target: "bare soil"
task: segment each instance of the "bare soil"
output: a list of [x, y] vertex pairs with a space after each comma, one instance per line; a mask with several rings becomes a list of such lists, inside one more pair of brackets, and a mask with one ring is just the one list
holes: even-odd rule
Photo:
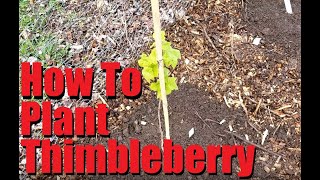
[[283, 47], [285, 51], [286, 56], [288, 56], [291, 63], [300, 71], [301, 64], [301, 0], [291, 0], [293, 14], [288, 14], [286, 12], [283, 0], [272, 1], [272, 3], [261, 0], [256, 0], [254, 1], [248, 1], [244, 15], [244, 17], [247, 21], [247, 30], [263, 38], [267, 43], [271, 44], [275, 43]]
[[[229, 144], [231, 145], [238, 144], [247, 145], [240, 140], [224, 132], [229, 128], [229, 124], [233, 127], [241, 126], [247, 119], [244, 113], [238, 110], [231, 110], [225, 105], [213, 100], [209, 93], [202, 90], [191, 84], [181, 84], [179, 90], [170, 95], [168, 99], [170, 103], [169, 107], [170, 117], [171, 136], [174, 144], [180, 144], [185, 148], [192, 144], [198, 144], [205, 148], [208, 144], [219, 145]], [[142, 147], [149, 144], [154, 144], [160, 147], [161, 142], [158, 121], [158, 101], [153, 97], [149, 102], [138, 107], [133, 114], [129, 116], [128, 120], [121, 129], [116, 130], [110, 134], [112, 139], [117, 139], [119, 144], [125, 144], [128, 148], [130, 138], [134, 138], [139, 139]], [[165, 175], [161, 173], [157, 175], [147, 175], [142, 170], [141, 175], [116, 176], [112, 175], [88, 176], [80, 176], [77, 178], [86, 179], [92, 179], [96, 180], [101, 179], [182, 179], [216, 179], [220, 180], [233, 179], [237, 179], [238, 161], [233, 157], [232, 175], [223, 175], [221, 172], [221, 158], [218, 158], [217, 175], [210, 175], [206, 173], [199, 175], [192, 175], [185, 171], [182, 175]], [[252, 179], [276, 178], [275, 174], [267, 173], [263, 170], [263, 163], [256, 158]], [[81, 143], [92, 143], [90, 144], [103, 143], [107, 148], [107, 137], [95, 142], [86, 137]], [[190, 139], [187, 134], [191, 128], [196, 129], [194, 134]], [[262, 154], [258, 148], [256, 152], [257, 157]], [[141, 120], [148, 123], [145, 125], [141, 125]], [[225, 121], [222, 125], [218, 124], [224, 119]], [[216, 134], [224, 135], [221, 136]]]

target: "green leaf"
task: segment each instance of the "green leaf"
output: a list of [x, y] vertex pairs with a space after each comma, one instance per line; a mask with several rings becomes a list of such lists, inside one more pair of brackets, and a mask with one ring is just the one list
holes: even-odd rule
[[156, 76], [154, 76], [153, 68], [151, 67], [145, 67], [144, 69], [143, 67], [142, 74], [144, 78], [145, 78], [148, 83], [150, 83], [150, 81], [154, 79]]
[[[181, 58], [181, 54], [179, 50], [172, 48], [171, 43], [165, 40], [165, 32], [161, 30], [162, 49], [164, 65], [165, 65], [164, 69], [165, 85], [166, 94], [169, 95], [173, 91], [178, 89], [178, 87], [176, 83], [176, 77], [170, 77], [170, 72], [169, 67], [175, 68], [176, 67], [178, 63], [178, 58], [179, 60]], [[158, 64], [156, 54], [155, 43], [153, 43], [151, 47], [151, 51], [149, 55], [143, 53], [138, 61], [139, 67], [143, 67], [142, 74], [145, 79], [150, 83], [150, 88], [151, 90], [156, 92], [157, 94], [157, 98], [161, 98], [161, 93], [160, 82], [158, 76]], [[153, 38], [155, 38], [155, 34], [153, 34]]]
[[152, 60], [151, 62], [150, 59], [144, 52], [140, 57], [140, 59], [138, 61], [139, 66], [142, 67], [147, 67], [151, 65], [152, 64]]
[[150, 55], [149, 56], [149, 60], [152, 61], [152, 64], [158, 64], [156, 54], [156, 50], [154, 47], [151, 51]]
[[161, 93], [160, 82], [158, 79], [157, 82], [154, 82], [150, 84], [150, 89], [156, 92], [157, 94], [157, 98], [161, 99], [159, 98], [161, 98]]
[[156, 91], [160, 90], [160, 85], [159, 81], [155, 82], [154, 82], [150, 84], [150, 89], [154, 91]]
[[[170, 93], [174, 90], [178, 90], [178, 87], [176, 83], [176, 77], [166, 77], [165, 79], [165, 83], [166, 95], [172, 94]], [[150, 89], [156, 92], [157, 92], [157, 98], [161, 99], [161, 90], [160, 85], [160, 81], [158, 78], [157, 82], [154, 82], [150, 84]]]
[[169, 77], [169, 73], [170, 73], [169, 69], [164, 67], [164, 75], [166, 77], [164, 78]]
[[162, 48], [163, 52], [164, 52], [171, 48], [171, 43], [167, 41], [162, 41]]
[[172, 63], [170, 58], [165, 54], [163, 56], [163, 61], [165, 66], [169, 68], [170, 67]]
[[178, 87], [176, 83], [176, 77], [170, 77], [166, 78], [166, 83], [165, 81], [166, 87], [166, 93], [167, 95], [172, 94], [170, 93], [174, 90], [178, 90]]
[[153, 76], [156, 77], [158, 77], [158, 65], [156, 64], [157, 65], [152, 65], [151, 67], [153, 72]]
[[172, 66], [172, 68], [175, 68], [177, 66], [178, 60], [179, 59], [181, 58], [181, 55], [179, 50], [172, 48], [168, 48], [168, 50], [167, 48], [165, 52], [164, 50], [164, 54], [163, 56], [164, 62], [166, 66], [167, 67]]

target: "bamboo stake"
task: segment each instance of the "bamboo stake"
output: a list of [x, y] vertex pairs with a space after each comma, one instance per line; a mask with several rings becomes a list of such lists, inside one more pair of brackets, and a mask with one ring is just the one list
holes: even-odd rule
[[161, 32], [160, 13], [159, 10], [159, 1], [157, 0], [151, 0], [152, 12], [154, 30], [155, 38], [155, 45], [157, 58], [158, 62], [159, 74], [161, 97], [163, 107], [164, 119], [165, 123], [166, 139], [170, 139], [169, 121], [168, 108], [166, 92], [165, 87], [164, 71], [162, 55], [162, 51]]

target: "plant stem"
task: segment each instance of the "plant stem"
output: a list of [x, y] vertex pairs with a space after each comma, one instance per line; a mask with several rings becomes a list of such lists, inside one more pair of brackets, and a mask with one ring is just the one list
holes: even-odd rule
[[164, 66], [162, 56], [162, 51], [161, 32], [160, 14], [159, 9], [159, 1], [157, 0], [151, 0], [152, 12], [154, 30], [155, 38], [155, 45], [157, 58], [158, 62], [160, 87], [162, 104], [163, 105], [163, 109], [165, 124], [166, 135], [166, 139], [170, 139], [169, 121], [168, 108], [166, 92], [165, 86], [164, 71]]
[[161, 122], [161, 117], [160, 113], [161, 109], [161, 102], [159, 99], [158, 112], [158, 117], [159, 129], [161, 137], [161, 146], [160, 144], [162, 151], [163, 149], [163, 134]]

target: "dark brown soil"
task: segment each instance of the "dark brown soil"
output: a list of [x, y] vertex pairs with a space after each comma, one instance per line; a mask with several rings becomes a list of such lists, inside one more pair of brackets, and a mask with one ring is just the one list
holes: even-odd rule
[[264, 41], [268, 44], [273, 44], [275, 43], [283, 47], [287, 56], [288, 56], [293, 63], [298, 63], [297, 67], [300, 72], [301, 54], [301, 0], [291, 0], [291, 3], [293, 14], [288, 14], [285, 8], [284, 1], [280, 0], [272, 1], [272, 2], [261, 0], [256, 0], [252, 1], [250, 0], [245, 4], [247, 5], [245, 11], [244, 15], [247, 20], [247, 30], [257, 36], [262, 37]]
[[[212, 99], [209, 94], [192, 85], [186, 84], [181, 84], [179, 90], [168, 96], [170, 117], [171, 138], [175, 144], [179, 144], [185, 147], [192, 144], [199, 144], [204, 148], [210, 144], [217, 144], [221, 145], [226, 144], [240, 144], [247, 145], [226, 133], [224, 131], [229, 129], [229, 123], [233, 126], [241, 125], [247, 120], [244, 114], [240, 111], [234, 111], [223, 104], [217, 102]], [[128, 118], [128, 122], [124, 123], [123, 128], [116, 131], [111, 134], [111, 138], [118, 140], [119, 144], [126, 144], [129, 148], [129, 138], [135, 138], [139, 139], [141, 143], [141, 147], [148, 144], [154, 144], [160, 146], [161, 141], [158, 123], [158, 100], [152, 99], [151, 101], [141, 106]], [[233, 175], [221, 175], [221, 160], [219, 159], [217, 170], [218, 175], [209, 175], [205, 173], [201, 175], [192, 175], [185, 171], [181, 176], [170, 175], [172, 176], [160, 174], [156, 176], [147, 175], [142, 172], [140, 176], [133, 175], [123, 176], [115, 176], [111, 175], [103, 176], [87, 176], [81, 178], [100, 179], [185, 179], [238, 179], [236, 170], [237, 166], [237, 159], [233, 158]], [[271, 178], [273, 175], [264, 171], [261, 163], [257, 158], [252, 179], [263, 179], [266, 177]], [[194, 134], [190, 139], [187, 134], [191, 128], [196, 129]], [[106, 145], [107, 139], [103, 139], [91, 144], [100, 143]], [[218, 123], [225, 118], [226, 122], [221, 125]], [[141, 120], [148, 123], [145, 125], [140, 125]], [[217, 132], [226, 137], [215, 135]], [[261, 153], [258, 148], [256, 157]]]

